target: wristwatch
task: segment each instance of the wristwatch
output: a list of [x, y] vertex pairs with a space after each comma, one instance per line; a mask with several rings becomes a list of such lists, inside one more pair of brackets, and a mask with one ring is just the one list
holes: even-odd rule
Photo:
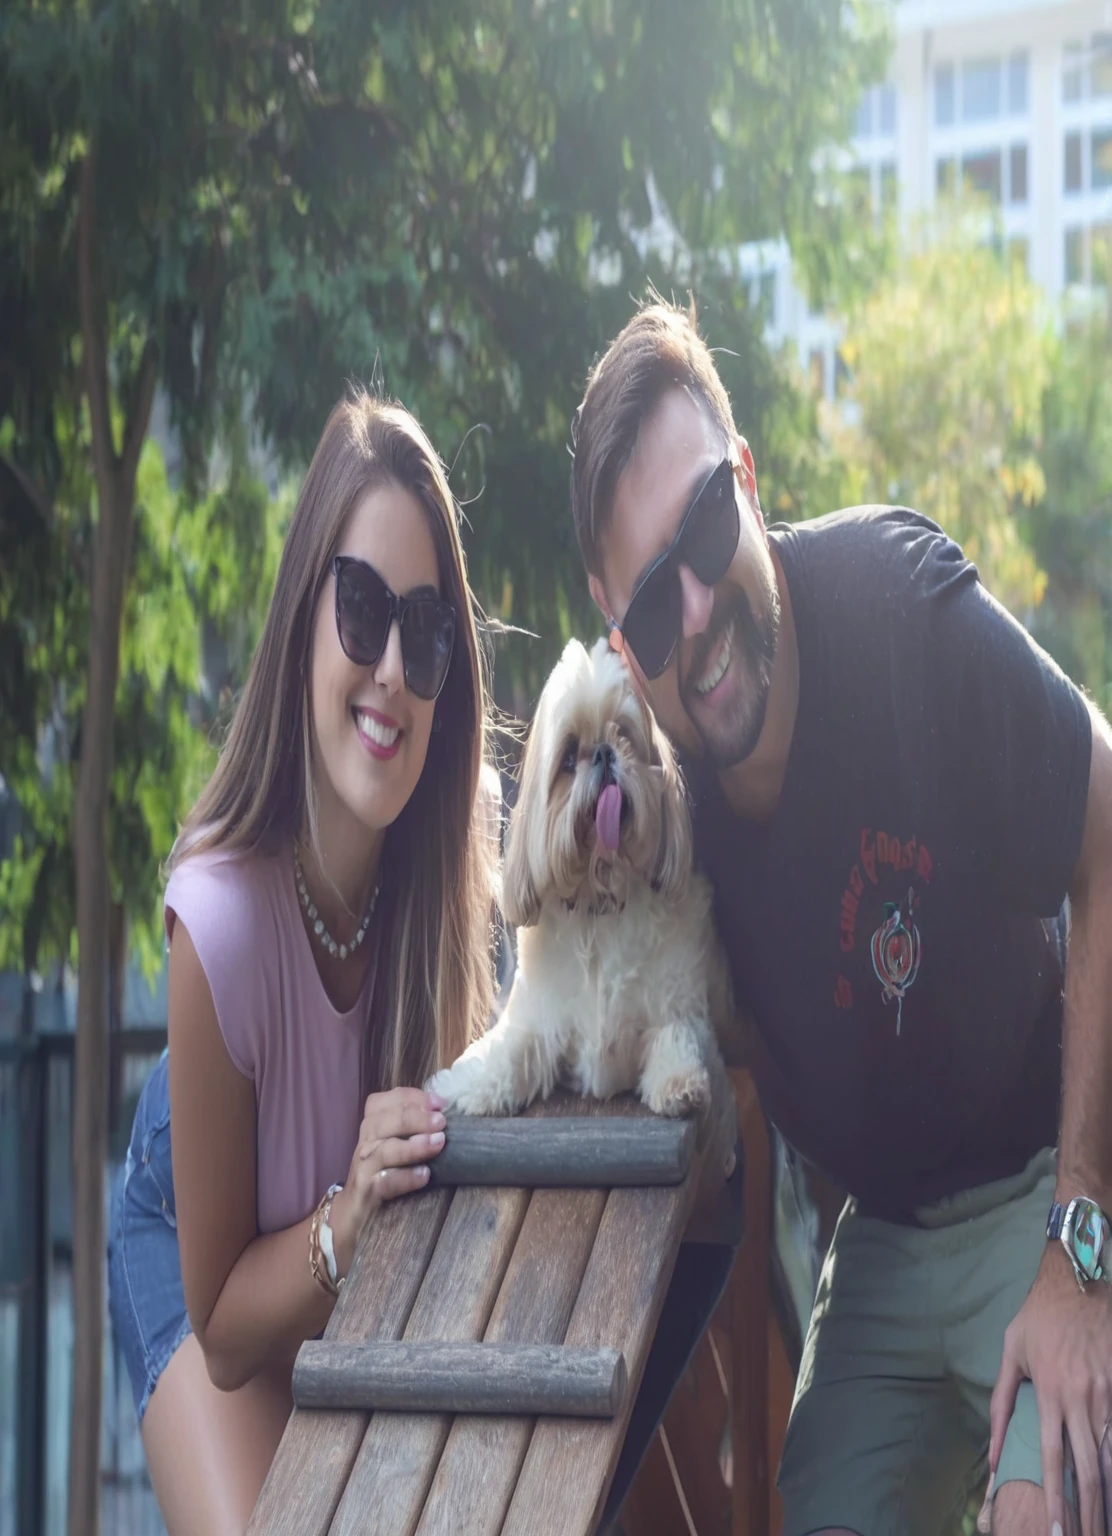
[[1049, 1212], [1046, 1233], [1048, 1240], [1060, 1240], [1066, 1250], [1081, 1290], [1094, 1279], [1112, 1283], [1112, 1224], [1096, 1202], [1085, 1196], [1077, 1196], [1065, 1204], [1055, 1201]]

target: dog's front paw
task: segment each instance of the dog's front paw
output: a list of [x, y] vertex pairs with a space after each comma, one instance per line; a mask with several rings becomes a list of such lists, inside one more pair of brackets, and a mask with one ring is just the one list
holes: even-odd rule
[[702, 1111], [711, 1103], [711, 1086], [709, 1074], [704, 1067], [686, 1069], [673, 1073], [651, 1089], [642, 1093], [643, 1100], [651, 1110], [659, 1114], [672, 1117], [684, 1116]]
[[505, 1102], [497, 1083], [482, 1060], [465, 1057], [454, 1063], [452, 1067], [439, 1071], [426, 1084], [427, 1090], [439, 1096], [446, 1108], [467, 1115], [495, 1115], [511, 1112], [515, 1106]]
[[454, 1067], [439, 1070], [425, 1082], [424, 1087], [427, 1092], [438, 1097], [445, 1107], [453, 1107], [455, 1100], [455, 1095], [458, 1090], [460, 1080]]

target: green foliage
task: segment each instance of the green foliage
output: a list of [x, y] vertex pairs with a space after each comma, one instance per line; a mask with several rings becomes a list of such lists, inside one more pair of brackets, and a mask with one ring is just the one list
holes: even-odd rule
[[[193, 504], [169, 485], [161, 447], [148, 440], [138, 474], [135, 532], [117, 692], [115, 758], [110, 810], [111, 892], [128, 916], [136, 951], [150, 973], [161, 959], [160, 872], [184, 810], [202, 786], [215, 756], [214, 724], [227, 698], [202, 686], [203, 641], [213, 658], [212, 675], [231, 667], [240, 678], [260, 629], [289, 507], [289, 496], [272, 501], [242, 463], [232, 462], [205, 500]], [[87, 665], [88, 599], [84, 562], [60, 539], [50, 554], [56, 564], [52, 593], [37, 611], [20, 614], [24, 674], [19, 706], [33, 714], [37, 730], [4, 736], [0, 767], [21, 808], [24, 829], [11, 858], [0, 864], [0, 966], [40, 967], [53, 959], [73, 959], [73, 812]], [[56, 501], [57, 523], [80, 526], [80, 518]]]
[[1112, 706], [1112, 318], [1106, 306], [1067, 321], [1057, 335], [1032, 283], [983, 239], [984, 220], [957, 209], [929, 244], [909, 256], [855, 313], [842, 351], [853, 372], [848, 409], [834, 412], [827, 465], [833, 484], [844, 474], [851, 499], [905, 502], [934, 517], [978, 561], [985, 582], [1010, 606], [1069, 674], [1107, 710]]
[[1025, 515], [1044, 498], [1045, 479], [1039, 458], [1043, 394], [1049, 381], [1052, 337], [1037, 291], [1025, 275], [959, 220], [911, 255], [878, 287], [852, 320], [842, 352], [853, 375], [849, 396], [856, 418], [839, 433], [838, 447], [857, 473], [860, 500], [907, 503], [937, 520], [979, 564], [984, 581], [1002, 601], [1023, 617], [1040, 604], [1047, 578], [1025, 537]]
[[1047, 493], [1026, 521], [1035, 557], [1048, 576], [1046, 597], [1031, 625], [1035, 633], [1074, 679], [1087, 688], [1106, 711], [1112, 713], [1112, 322], [1107, 312], [1070, 326], [1054, 348], [1050, 383], [1043, 400], [1042, 457]]
[[648, 287], [696, 293], [775, 514], [798, 515], [831, 485], [812, 410], [782, 360], [768, 357], [731, 253], [745, 240], [787, 235], [814, 297], [841, 295], [877, 256], [824, 145], [844, 141], [859, 89], [881, 72], [886, 39], [870, 0], [566, 0], [538, 7], [532, 0], [277, 0], [117, 0], [113, 5], [13, 0], [0, 13], [0, 768], [24, 809], [25, 840], [0, 877], [0, 948], [32, 957], [71, 953], [73, 785], [85, 684], [93, 494], [77, 278], [83, 167], [93, 154], [92, 261], [119, 444], [153, 345], [159, 355], [159, 434], [171, 465], [148, 443], [140, 462], [117, 706], [111, 819], [112, 891], [156, 953], [157, 867], [211, 758], [213, 726], [242, 680], [273, 575], [288, 498], [273, 504], [251, 473], [246, 443], [264, 443], [272, 467], [300, 475], [329, 410], [349, 380], [378, 381], [415, 410], [450, 463], [470, 520], [467, 552], [477, 592], [489, 611], [542, 637], [504, 643], [497, 668], [502, 697], [525, 706], [569, 630], [593, 627], [567, 509], [569, 423], [589, 365]]

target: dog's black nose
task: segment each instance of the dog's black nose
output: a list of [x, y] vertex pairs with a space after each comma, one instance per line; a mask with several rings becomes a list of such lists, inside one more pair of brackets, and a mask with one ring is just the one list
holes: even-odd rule
[[602, 771], [604, 782], [613, 779], [616, 757], [613, 747], [608, 743], [604, 742], [598, 744], [595, 749], [592, 760], [593, 767]]

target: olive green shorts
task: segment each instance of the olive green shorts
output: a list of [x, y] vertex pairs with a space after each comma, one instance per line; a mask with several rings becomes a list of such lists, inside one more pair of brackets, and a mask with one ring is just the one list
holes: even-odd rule
[[[919, 1226], [906, 1226], [859, 1215], [852, 1199], [844, 1208], [822, 1271], [804, 1350], [779, 1478], [784, 1511], [783, 1536], [796, 1536], [841, 1526], [864, 1536], [942, 1536], [961, 1529], [961, 1517], [986, 1480], [990, 1401], [1002, 1353], [1004, 1331], [1029, 1293], [1045, 1246], [1045, 1227], [1054, 1187], [1054, 1152], [1040, 1153], [1021, 1175], [951, 1197], [917, 1213]], [[1038, 1420], [1033, 1388], [1024, 1382], [1003, 1448], [995, 1489], [1010, 1481], [1041, 1483]]]

